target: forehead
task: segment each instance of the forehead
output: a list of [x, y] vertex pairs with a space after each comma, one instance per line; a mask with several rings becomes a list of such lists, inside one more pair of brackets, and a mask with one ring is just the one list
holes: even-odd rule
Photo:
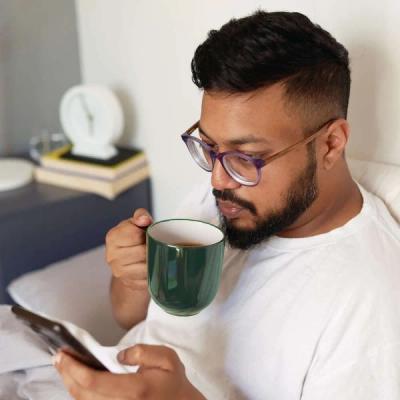
[[292, 140], [297, 133], [301, 135], [300, 128], [300, 124], [294, 113], [290, 113], [288, 106], [285, 104], [284, 89], [281, 84], [275, 84], [267, 88], [263, 88], [253, 92], [242, 94], [229, 94], [221, 92], [204, 92], [202, 102], [200, 124], [203, 129], [211, 138], [217, 142], [239, 140], [244, 136], [250, 136], [263, 138], [272, 143], [276, 141], [278, 143], [288, 140]]

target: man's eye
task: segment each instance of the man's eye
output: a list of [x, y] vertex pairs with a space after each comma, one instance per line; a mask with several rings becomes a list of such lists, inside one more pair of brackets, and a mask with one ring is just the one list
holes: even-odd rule
[[211, 147], [212, 148], [214, 148], [216, 145], [205, 140], [202, 140], [203, 142], [204, 143]]
[[254, 154], [245, 152], [243, 154], [249, 157], [254, 158], [259, 158], [259, 155], [258, 154]]
[[252, 158], [257, 159], [262, 159], [267, 158], [272, 152], [270, 151], [266, 151], [268, 152], [258, 153], [252, 153], [244, 152], [242, 153]]
[[255, 158], [262, 158], [262, 154], [258, 153], [253, 153], [243, 152], [243, 154], [249, 157], [257, 159]]

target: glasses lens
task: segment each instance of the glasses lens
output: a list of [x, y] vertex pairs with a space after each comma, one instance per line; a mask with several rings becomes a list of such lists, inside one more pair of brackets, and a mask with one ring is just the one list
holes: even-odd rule
[[224, 159], [224, 166], [234, 179], [241, 183], [245, 185], [253, 185], [257, 183], [258, 179], [258, 171], [252, 160], [245, 156], [235, 155], [231, 155], [227, 154]]
[[199, 166], [207, 171], [212, 171], [212, 162], [211, 157], [209, 152], [201, 142], [192, 137], [188, 137], [186, 143], [189, 150], [193, 158]]

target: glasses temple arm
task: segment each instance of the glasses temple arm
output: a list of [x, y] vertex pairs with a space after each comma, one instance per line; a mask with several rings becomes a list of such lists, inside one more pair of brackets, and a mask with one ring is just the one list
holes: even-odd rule
[[265, 161], [266, 164], [271, 162], [280, 157], [286, 154], [297, 147], [301, 145], [307, 144], [313, 140], [324, 132], [323, 130], [324, 126], [329, 126], [336, 119], [332, 119], [319, 128], [315, 133], [304, 139], [279, 152], [267, 158]]
[[189, 135], [190, 135], [197, 127], [198, 129], [199, 123], [201, 121], [198, 121], [194, 124], [188, 129], [183, 133]]

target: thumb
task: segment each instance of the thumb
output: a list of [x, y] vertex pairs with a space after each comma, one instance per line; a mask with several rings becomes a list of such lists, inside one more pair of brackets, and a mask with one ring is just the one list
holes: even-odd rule
[[135, 211], [131, 219], [132, 222], [137, 226], [143, 228], [145, 228], [152, 223], [152, 218], [148, 211], [144, 208], [140, 208]]
[[118, 355], [118, 361], [127, 365], [138, 365], [144, 368], [157, 368], [168, 371], [176, 370], [182, 366], [178, 356], [174, 350], [165, 346], [139, 344], [121, 351]]

